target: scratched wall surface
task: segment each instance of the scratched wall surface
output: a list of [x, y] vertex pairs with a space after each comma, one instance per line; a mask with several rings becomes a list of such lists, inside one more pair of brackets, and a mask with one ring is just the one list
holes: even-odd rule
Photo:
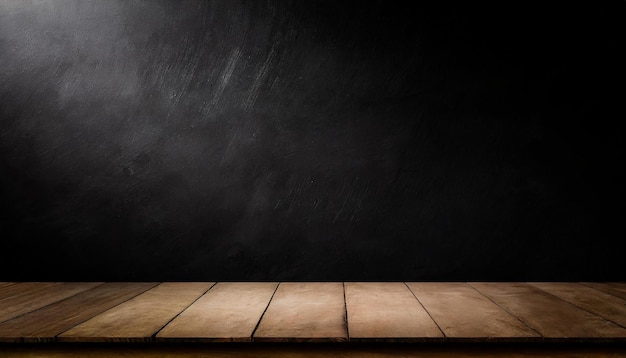
[[624, 280], [624, 141], [611, 106], [620, 101], [615, 70], [623, 65], [619, 54], [624, 32], [624, 3], [548, 6], [542, 2], [501, 5], [407, 5], [386, 1], [199, 1], [1, 0], [0, 5], [0, 280]]

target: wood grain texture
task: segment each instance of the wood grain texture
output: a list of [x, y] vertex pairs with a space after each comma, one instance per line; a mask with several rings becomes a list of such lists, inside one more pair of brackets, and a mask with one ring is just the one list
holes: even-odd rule
[[442, 341], [444, 336], [435, 323], [413, 295], [404, 283], [398, 282], [366, 283], [345, 282], [345, 290], [349, 336], [351, 341]]
[[0, 282], [0, 289], [16, 284], [15, 282]]
[[564, 341], [570, 340], [591, 341], [626, 341], [626, 330], [598, 316], [588, 312], [530, 285], [522, 283], [470, 283], [475, 288], [512, 314], [540, 333], [545, 340]]
[[219, 283], [189, 307], [159, 332], [156, 336], [157, 340], [198, 341], [205, 341], [248, 342], [252, 340], [252, 334], [277, 287], [278, 283], [254, 282], [247, 283]]
[[626, 300], [622, 299], [610, 294], [602, 292], [586, 286], [575, 283], [552, 283], [545, 282], [541, 283], [530, 283], [531, 285], [558, 297], [579, 307], [620, 325], [626, 328]]
[[617, 297], [624, 284], [616, 283], [437, 283], [344, 283], [324, 283], [283, 283], [279, 285], [275, 283], [221, 283], [211, 288], [211, 283], [116, 283], [86, 283], [26, 282], [0, 286], [0, 317], [11, 317], [0, 323], [0, 341], [11, 342], [61, 341], [182, 341], [274, 341], [278, 342], [335, 341], [419, 341], [444, 339], [436, 324], [442, 329], [447, 341], [524, 341], [542, 339], [554, 341], [626, 342], [626, 313], [626, 300]]
[[35, 342], [54, 341], [57, 335], [149, 289], [154, 287], [157, 283], [108, 283], [80, 293], [61, 301], [52, 304], [16, 318], [0, 324], [0, 342]]
[[26, 283], [8, 286], [1, 292], [0, 307], [0, 323], [35, 310], [45, 306], [98, 286], [102, 284], [98, 282], [92, 282], [88, 283]]
[[0, 289], [0, 301], [14, 298], [17, 296], [31, 295], [37, 292], [41, 292], [50, 287], [56, 286], [60, 283], [57, 282], [24, 282], [11, 285], [7, 285], [1, 288]]
[[581, 284], [612, 295], [626, 300], [626, 283], [608, 282], [604, 283], [588, 282], [582, 282]]
[[343, 283], [301, 283], [291, 282], [280, 284], [253, 337], [254, 341], [274, 341], [278, 342], [301, 341], [346, 341], [348, 337], [345, 322], [345, 308]]
[[516, 318], [505, 311], [471, 287], [464, 283], [423, 283], [409, 282], [408, 286], [443, 331], [448, 340], [461, 341], [527, 341], [540, 340], [541, 336]]
[[161, 284], [77, 326], [58, 336], [58, 341], [73, 342], [105, 342], [109, 341], [118, 342], [151, 341], [154, 334], [208, 290], [214, 284], [203, 282], [194, 283], [178, 282], [170, 282]]

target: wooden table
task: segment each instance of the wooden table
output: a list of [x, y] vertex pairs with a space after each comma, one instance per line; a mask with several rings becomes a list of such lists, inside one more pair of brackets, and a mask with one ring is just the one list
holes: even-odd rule
[[341, 345], [347, 342], [402, 342], [406, 343], [439, 342], [485, 343], [496, 342], [594, 342], [626, 342], [626, 283], [544, 283], [338, 282], [219, 282], [108, 283], [4, 282], [0, 284], [0, 341], [3, 347], [35, 342], [141, 342], [152, 344], [164, 342], [334, 342]]

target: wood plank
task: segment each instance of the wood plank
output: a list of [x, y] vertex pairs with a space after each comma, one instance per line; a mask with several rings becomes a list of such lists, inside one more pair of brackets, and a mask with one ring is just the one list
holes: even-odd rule
[[516, 318], [505, 311], [471, 287], [464, 283], [413, 283], [406, 283], [411, 290], [443, 331], [447, 339], [451, 341], [534, 341], [541, 340], [541, 336]]
[[3, 291], [3, 297], [0, 301], [0, 323], [40, 308], [103, 284], [98, 282], [91, 282], [89, 283], [27, 283], [8, 286]]
[[626, 283], [610, 282], [601, 283], [595, 282], [582, 282], [581, 284], [612, 295], [626, 300]]
[[64, 342], [140, 342], [151, 341], [154, 334], [208, 290], [214, 284], [203, 282], [196, 283], [176, 282], [168, 282], [159, 285], [79, 325], [59, 335], [56, 340]]
[[598, 316], [588, 312], [530, 285], [522, 283], [471, 283], [471, 285], [512, 314], [540, 333], [545, 340], [566, 341], [626, 341], [626, 330]]
[[253, 341], [273, 341], [277, 342], [302, 341], [312, 342], [317, 341], [347, 341], [347, 335], [343, 283], [301, 283], [291, 282], [280, 284], [253, 337]]
[[277, 287], [278, 283], [258, 282], [219, 283], [189, 307], [159, 332], [156, 336], [157, 340], [194, 341], [248, 342], [252, 340], [252, 334]]
[[16, 284], [15, 282], [0, 282], [0, 289]]
[[589, 287], [575, 283], [551, 283], [543, 282], [541, 283], [530, 283], [531, 285], [558, 297], [579, 307], [602, 317], [620, 325], [626, 328], [626, 300], [617, 297]]
[[141, 293], [157, 285], [154, 283], [107, 283], [42, 308], [0, 324], [0, 342], [36, 342], [55, 341], [55, 336]]
[[56, 282], [23, 282], [12, 285], [8, 285], [0, 289], [0, 302], [4, 300], [11, 299], [20, 296], [32, 294], [35, 292], [39, 292], [43, 291], [48, 288], [56, 286], [60, 283]]
[[404, 283], [396, 282], [362, 283], [345, 283], [345, 289], [349, 337], [351, 341], [442, 341], [444, 336], [435, 323]]

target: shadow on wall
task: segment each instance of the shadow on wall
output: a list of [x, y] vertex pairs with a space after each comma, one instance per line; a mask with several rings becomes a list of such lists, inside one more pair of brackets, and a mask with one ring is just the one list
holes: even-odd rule
[[619, 101], [610, 84], [620, 59], [615, 45], [625, 4], [612, 4], [616, 9], [524, 4], [525, 8], [459, 6], [406, 8], [385, 2], [285, 1], [8, 1], [0, 3], [0, 226], [2, 237], [1, 280], [623, 280], [623, 188], [624, 144], [609, 105]]

